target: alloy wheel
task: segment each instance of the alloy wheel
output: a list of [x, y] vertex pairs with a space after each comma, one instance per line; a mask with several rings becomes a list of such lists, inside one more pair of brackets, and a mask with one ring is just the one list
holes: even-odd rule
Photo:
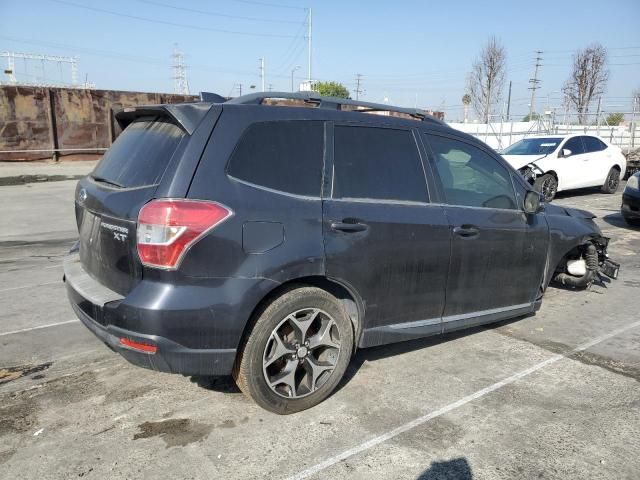
[[607, 180], [607, 185], [610, 191], [615, 192], [617, 189], [619, 185], [620, 179], [620, 173], [617, 169], [612, 169]]
[[324, 385], [332, 373], [338, 361], [340, 350], [340, 336], [337, 324], [329, 314], [317, 308], [306, 308], [294, 312], [285, 317], [272, 332], [265, 346], [263, 357], [263, 372], [267, 385], [278, 395], [288, 398], [300, 398], [310, 395]]
[[545, 179], [541, 186], [542, 193], [546, 202], [550, 202], [555, 196], [557, 189], [557, 181], [552, 177], [550, 176], [546, 179]]

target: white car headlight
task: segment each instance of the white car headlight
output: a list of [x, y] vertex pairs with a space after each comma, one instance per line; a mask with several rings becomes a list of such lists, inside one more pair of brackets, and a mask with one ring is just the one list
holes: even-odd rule
[[638, 190], [639, 188], [639, 183], [638, 176], [634, 175], [632, 175], [628, 180], [626, 185], [626, 189], [634, 189]]

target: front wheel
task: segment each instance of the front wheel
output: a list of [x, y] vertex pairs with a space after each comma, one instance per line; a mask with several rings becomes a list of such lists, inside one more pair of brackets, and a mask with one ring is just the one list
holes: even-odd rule
[[601, 189], [601, 192], [611, 194], [616, 192], [620, 183], [620, 171], [616, 167], [612, 167], [609, 172]]
[[545, 203], [548, 203], [552, 201], [555, 196], [557, 192], [558, 186], [558, 181], [553, 175], [549, 174], [544, 174], [536, 179], [534, 183], [534, 189], [543, 194]]
[[302, 286], [287, 291], [269, 304], [258, 316], [236, 362], [234, 377], [240, 389], [262, 407], [277, 414], [289, 414], [310, 408], [327, 398], [338, 384], [347, 368], [353, 349], [353, 331], [351, 323], [342, 305], [334, 296], [319, 288]]

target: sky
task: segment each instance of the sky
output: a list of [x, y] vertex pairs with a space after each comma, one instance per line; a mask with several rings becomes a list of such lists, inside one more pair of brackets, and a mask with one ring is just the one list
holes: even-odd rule
[[[308, 8], [312, 8], [312, 79], [341, 81], [355, 98], [356, 75], [361, 74], [362, 100], [445, 111], [448, 121], [462, 118], [461, 100], [472, 63], [489, 37], [494, 34], [507, 50], [506, 86], [512, 81], [511, 114], [526, 116], [530, 100], [529, 79], [533, 73], [535, 50], [543, 51], [535, 109], [562, 108], [561, 87], [569, 75], [573, 52], [597, 41], [608, 49], [610, 78], [602, 105], [604, 111], [631, 111], [631, 93], [640, 86], [640, 0], [578, 1], [571, 0], [526, 2], [510, 1], [431, 1], [265, 0], [109, 0], [0, 0], [0, 50], [64, 56], [79, 56], [79, 80], [95, 83], [96, 88], [173, 93], [172, 53], [175, 47], [183, 51], [190, 93], [205, 91], [237, 96], [241, 84], [243, 93], [260, 89], [259, 58], [265, 58], [265, 84], [267, 89], [290, 91], [292, 70], [296, 86], [308, 77], [307, 34]], [[43, 75], [38, 61], [16, 62], [18, 81], [36, 81]], [[49, 62], [44, 68], [47, 81], [70, 82], [70, 68]], [[0, 81], [7, 82], [3, 64]]]

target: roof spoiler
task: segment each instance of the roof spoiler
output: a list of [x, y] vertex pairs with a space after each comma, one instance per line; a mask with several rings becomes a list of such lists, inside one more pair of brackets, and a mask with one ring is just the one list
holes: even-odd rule
[[211, 92], [200, 92], [200, 101], [202, 102], [215, 103], [225, 103], [228, 99], [218, 94]]
[[185, 103], [183, 104], [167, 104], [147, 106], [127, 107], [115, 114], [115, 117], [118, 122], [119, 126], [123, 129], [138, 118], [146, 116], [163, 116], [170, 119], [189, 135], [192, 135], [199, 124], [211, 108], [211, 104], [203, 103]]

